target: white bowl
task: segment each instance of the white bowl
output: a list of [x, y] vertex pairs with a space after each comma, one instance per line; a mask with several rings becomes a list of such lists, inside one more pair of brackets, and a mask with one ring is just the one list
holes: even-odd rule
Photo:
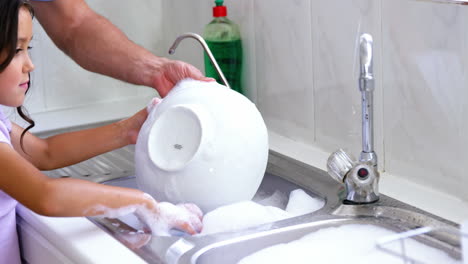
[[136, 145], [135, 157], [136, 177], [139, 188], [159, 200], [169, 201], [173, 203], [190, 202], [197, 204], [203, 211], [208, 212], [220, 206], [253, 198], [260, 184], [266, 169], [268, 154], [268, 139], [266, 126], [259, 112], [253, 103], [241, 94], [215, 82], [203, 82], [191, 80], [182, 80], [171, 91], [150, 113], [140, 131]]

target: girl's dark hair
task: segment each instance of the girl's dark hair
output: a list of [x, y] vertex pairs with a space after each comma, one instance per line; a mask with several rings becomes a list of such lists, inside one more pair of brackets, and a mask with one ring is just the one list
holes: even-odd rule
[[[18, 33], [18, 17], [20, 9], [25, 6], [32, 16], [34, 16], [34, 12], [32, 7], [28, 0], [0, 0], [0, 55], [6, 55], [3, 61], [0, 62], [0, 73], [4, 71], [7, 66], [9, 65], [16, 53]], [[23, 130], [20, 139], [20, 144], [24, 152], [23, 142], [23, 138], [26, 132], [36, 125], [34, 122], [25, 112], [22, 105], [16, 108], [20, 117], [30, 124], [26, 129]], [[28, 92], [31, 82], [30, 80], [26, 93]]]

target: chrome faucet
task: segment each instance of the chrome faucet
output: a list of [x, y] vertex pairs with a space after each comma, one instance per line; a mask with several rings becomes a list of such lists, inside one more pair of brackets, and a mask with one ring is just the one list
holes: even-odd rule
[[190, 33], [185, 33], [176, 38], [176, 39], [172, 45], [169, 50], [169, 54], [174, 54], [176, 49], [181, 41], [186, 38], [192, 38], [198, 41], [202, 46], [204, 50], [207, 54], [211, 62], [214, 66], [218, 74], [225, 85], [226, 87], [230, 88], [229, 84], [228, 84], [227, 80], [221, 70], [212, 53], [204, 39], [199, 35], [195, 33], [192, 33], [188, 32]]
[[341, 149], [331, 154], [327, 162], [328, 173], [336, 180], [345, 184], [346, 190], [346, 196], [345, 203], [356, 204], [361, 204], [372, 203], [378, 201], [379, 197], [378, 187], [379, 175], [377, 168], [377, 156], [374, 150], [373, 117], [373, 93], [374, 89], [373, 64], [373, 40], [371, 35], [363, 33], [360, 37], [359, 49], [360, 67], [359, 88], [362, 94], [362, 150], [358, 161]]
[[360, 162], [370, 162], [373, 166], [377, 166], [377, 157], [373, 149], [374, 147], [373, 118], [373, 92], [375, 88], [373, 73], [373, 40], [371, 35], [367, 34], [363, 34], [360, 38], [360, 69], [359, 86], [362, 96], [362, 151], [360, 157]]

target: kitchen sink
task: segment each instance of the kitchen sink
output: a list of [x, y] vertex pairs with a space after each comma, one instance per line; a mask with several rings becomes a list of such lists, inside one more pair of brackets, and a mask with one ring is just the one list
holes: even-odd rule
[[[293, 242], [309, 234], [332, 227], [338, 227], [354, 225], [364, 226], [366, 228], [373, 226], [381, 227], [399, 233], [408, 229], [405, 225], [391, 219], [386, 219], [371, 217], [340, 217], [319, 216], [309, 219], [310, 222], [292, 225], [285, 227], [243, 236], [211, 244], [200, 249], [196, 248], [180, 257], [177, 263], [237, 263], [243, 258], [268, 247]], [[432, 236], [426, 235], [417, 237], [416, 240], [429, 247], [438, 249], [447, 254], [454, 259], [454, 263], [460, 260], [460, 250], [456, 245], [458, 242], [456, 237], [445, 237], [441, 240]], [[390, 251], [383, 251], [387, 248], [383, 247], [381, 256], [388, 257], [384, 254], [392, 254], [396, 262], [390, 263], [414, 263], [412, 262], [403, 262], [404, 252], [398, 249], [399, 244], [394, 244]], [[343, 248], [337, 248], [340, 243], [342, 247], [344, 242], [337, 242], [327, 245], [338, 254], [343, 253]], [[310, 258], [310, 262], [316, 262], [323, 263], [324, 259], [317, 257], [316, 259]], [[352, 250], [355, 244], [349, 243], [345, 247]], [[426, 259], [427, 262], [413, 262], [416, 263], [440, 263]], [[413, 254], [409, 252], [411, 248], [407, 246], [407, 254], [414, 258]], [[305, 249], [311, 251], [316, 250], [312, 246]], [[323, 241], [324, 244], [331, 241]], [[408, 245], [408, 240], [404, 242]], [[398, 246], [396, 251], [394, 246]], [[418, 256], [420, 261], [422, 256]], [[348, 263], [355, 263], [351, 261]]]
[[[190, 236], [175, 232], [172, 237], [153, 236], [145, 230], [140, 222], [132, 214], [118, 219], [96, 218], [88, 218], [116, 239], [124, 244], [149, 263], [237, 263], [241, 258], [264, 248], [280, 243], [287, 243], [324, 228], [356, 224], [364, 224], [382, 227], [397, 233], [406, 232], [423, 227], [430, 227], [434, 230], [416, 236], [414, 239], [433, 248], [439, 249], [457, 260], [461, 260], [461, 242], [458, 225], [452, 222], [381, 194], [380, 200], [376, 203], [364, 205], [354, 205], [344, 204], [345, 192], [343, 187], [328, 176], [326, 172], [277, 153], [270, 152], [266, 174], [254, 200], [259, 201], [277, 192], [284, 194], [285, 200], [277, 206], [284, 209], [287, 199], [287, 195], [293, 190], [300, 188], [306, 191], [310, 196], [323, 199], [325, 203], [323, 207], [315, 212], [278, 221], [259, 225], [235, 231], [228, 231], [214, 234]], [[113, 177], [101, 183], [110, 185], [137, 188], [135, 176], [124, 177]]]
[[[346, 195], [344, 187], [336, 182], [324, 171], [270, 150], [267, 170], [261, 185], [253, 201], [264, 202], [268, 197], [279, 194], [282, 198], [273, 205], [285, 210], [290, 191], [300, 188], [313, 197], [322, 199], [325, 203], [322, 208], [311, 213], [274, 222], [258, 225], [240, 230], [204, 235], [190, 236], [175, 232], [171, 237], [154, 236], [148, 232], [135, 216], [130, 215], [116, 219], [90, 217], [90, 220], [149, 263], [237, 263], [240, 259], [261, 249], [281, 243], [287, 243], [319, 230], [331, 227], [338, 227], [353, 224], [363, 224], [382, 227], [400, 234], [429, 226], [434, 230], [417, 235], [413, 238], [431, 247], [441, 250], [455, 259], [461, 260], [461, 243], [459, 226], [452, 222], [381, 194], [378, 202], [365, 205], [351, 205], [342, 203]], [[134, 146], [127, 146], [75, 165], [57, 170], [44, 172], [51, 177], [74, 177], [110, 185], [137, 188], [133, 160]], [[403, 259], [400, 263], [414, 263]]]
[[[411, 238], [427, 246], [439, 250], [450, 256], [454, 261], [453, 263], [461, 263], [461, 249], [459, 232], [455, 225], [440, 218], [428, 215], [415, 208], [395, 207], [401, 205], [396, 201], [387, 197], [383, 197], [382, 201], [374, 205], [340, 205], [333, 210], [313, 213], [299, 218], [286, 220], [271, 226], [275, 228], [234, 237], [221, 241], [215, 242], [203, 247], [195, 247], [179, 257], [175, 263], [237, 263], [243, 258], [263, 249], [276, 245], [292, 242], [317, 231], [332, 227], [340, 227], [348, 225], [363, 225], [380, 227], [395, 232], [398, 239], [393, 239], [389, 249], [387, 244], [379, 245], [379, 239], [375, 239], [375, 245], [380, 246], [383, 253], [396, 256], [397, 262], [389, 263], [442, 263], [440, 262], [432, 262], [428, 259], [418, 262], [409, 262], [410, 256], [405, 262], [406, 254], [411, 255], [410, 248], [401, 249], [399, 243], [408, 243], [408, 237], [405, 241], [399, 234], [412, 231], [422, 227], [432, 227], [433, 231], [420, 234]], [[323, 259], [310, 259], [311, 263], [315, 261], [322, 263]], [[352, 249], [354, 245], [352, 243], [346, 246]], [[340, 254], [340, 249], [336, 248], [336, 253]], [[379, 237], [384, 240], [389, 237]], [[329, 245], [333, 249], [336, 245]], [[315, 248], [308, 248], [309, 251]]]

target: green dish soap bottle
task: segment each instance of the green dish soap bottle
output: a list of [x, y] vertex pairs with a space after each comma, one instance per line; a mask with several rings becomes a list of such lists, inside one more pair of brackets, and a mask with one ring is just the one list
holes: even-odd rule
[[[243, 94], [241, 84], [242, 60], [242, 47], [239, 26], [227, 18], [227, 8], [223, 4], [223, 0], [215, 0], [216, 6], [213, 7], [213, 15], [214, 19], [205, 27], [203, 36], [227, 80], [231, 88]], [[205, 53], [204, 57], [205, 71], [205, 75], [216, 79], [219, 84], [224, 84], [218, 74], [206, 53]]]

